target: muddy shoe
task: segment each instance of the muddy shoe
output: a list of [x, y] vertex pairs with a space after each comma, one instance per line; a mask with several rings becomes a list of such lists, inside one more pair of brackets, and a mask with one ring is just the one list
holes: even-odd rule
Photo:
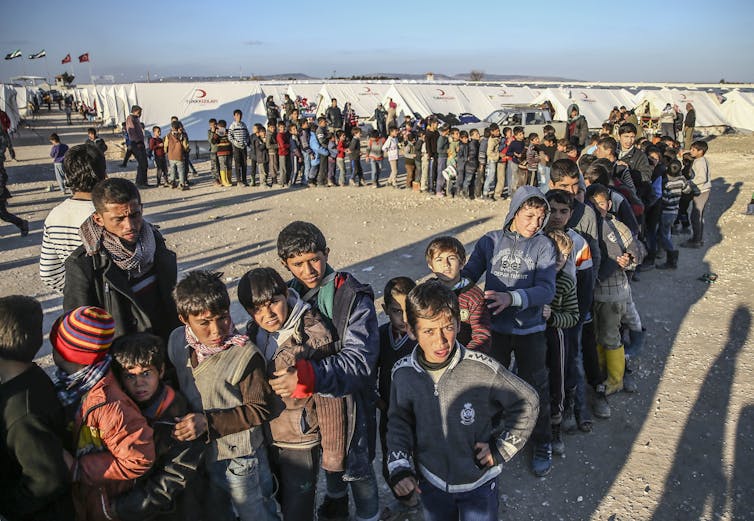
[[632, 363], [630, 358], [626, 358], [626, 362], [624, 374], [623, 379], [623, 391], [629, 393], [635, 393], [638, 388], [635, 370], [634, 363]]
[[606, 396], [606, 389], [604, 384], [600, 384], [595, 389], [595, 394], [593, 408], [594, 415], [598, 418], [607, 419], [611, 417], [611, 409]]
[[349, 517], [349, 506], [348, 495], [341, 498], [333, 498], [326, 496], [317, 510], [317, 516], [319, 521], [348, 521]]

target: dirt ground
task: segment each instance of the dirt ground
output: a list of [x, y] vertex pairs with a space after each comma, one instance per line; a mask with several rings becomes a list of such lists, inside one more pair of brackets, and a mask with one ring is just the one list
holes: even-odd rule
[[[733, 135], [711, 139], [709, 157], [714, 179], [703, 250], [681, 250], [679, 269], [673, 272], [651, 271], [633, 285], [634, 296], [649, 335], [640, 362], [640, 392], [612, 397], [613, 418], [596, 422], [593, 433], [565, 436], [566, 458], [556, 458], [552, 475], [538, 480], [529, 471], [528, 447], [507, 466], [500, 481], [501, 520], [754, 520], [754, 343], [752, 336], [754, 216], [743, 215], [754, 188], [754, 137]], [[198, 268], [222, 271], [233, 295], [236, 281], [246, 270], [258, 266], [279, 266], [275, 252], [276, 233], [292, 219], [312, 220], [328, 237], [331, 264], [373, 285], [378, 298], [387, 279], [403, 274], [417, 279], [427, 273], [422, 251], [430, 237], [452, 233], [470, 249], [484, 232], [501, 226], [508, 203], [434, 199], [405, 190], [361, 188], [298, 189], [218, 188], [211, 184], [208, 161], [196, 161], [200, 175], [189, 192], [161, 188], [142, 191], [146, 219], [160, 226], [170, 248], [177, 252], [180, 272]], [[46, 332], [61, 310], [61, 297], [42, 286], [37, 272], [43, 219], [64, 196], [47, 188], [55, 184], [46, 136], [56, 130], [67, 145], [83, 142], [85, 125], [66, 126], [61, 112], [43, 113], [15, 138], [18, 161], [6, 162], [13, 197], [8, 208], [31, 222], [31, 234], [22, 239], [14, 226], [0, 222], [0, 295], [22, 293], [36, 297], [44, 304]], [[109, 129], [102, 134], [109, 142], [109, 174], [134, 179], [135, 163], [123, 170], [116, 166], [123, 155]], [[718, 281], [711, 285], [696, 279], [708, 271], [718, 273]], [[50, 364], [48, 344], [40, 353], [40, 364]], [[243, 311], [234, 305], [233, 314], [239, 324], [246, 321]], [[390, 497], [379, 477], [384, 504]]]

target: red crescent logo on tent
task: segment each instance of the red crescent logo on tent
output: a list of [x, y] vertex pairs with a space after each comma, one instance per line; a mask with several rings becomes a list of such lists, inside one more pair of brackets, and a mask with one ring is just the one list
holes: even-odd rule
[[437, 89], [440, 93], [441, 96], [445, 96], [445, 91], [441, 89]]
[[588, 100], [589, 99], [587, 94], [583, 92], [581, 92], [581, 96], [582, 96], [584, 100]]
[[364, 93], [371, 93], [371, 88], [367, 86], [365, 86], [364, 89]]
[[501, 93], [500, 96], [505, 96], [507, 95], [507, 91], [503, 89], [502, 91], [501, 89]]
[[681, 94], [681, 96], [680, 94], [681, 100], [686, 100], [687, 98], [685, 94]]
[[207, 92], [205, 90], [201, 89], [196, 89], [195, 94], [195, 98], [203, 98], [207, 96]]

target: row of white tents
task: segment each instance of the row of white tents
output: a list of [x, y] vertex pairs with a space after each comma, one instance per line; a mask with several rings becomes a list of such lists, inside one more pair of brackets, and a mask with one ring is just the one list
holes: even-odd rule
[[[646, 88], [633, 92], [624, 88], [607, 88], [588, 86], [559, 86], [547, 87], [495, 84], [368, 82], [294, 82], [288, 83], [239, 81], [234, 82], [158, 83], [136, 83], [113, 85], [80, 85], [70, 91], [76, 100], [96, 107], [104, 126], [120, 125], [128, 115], [131, 105], [138, 104], [143, 108], [143, 121], [148, 126], [156, 125], [166, 128], [172, 115], [181, 119], [189, 135], [197, 137], [204, 135], [208, 118], [232, 120], [232, 110], [241, 109], [248, 124], [266, 122], [265, 100], [270, 95], [280, 106], [286, 93], [293, 99], [302, 98], [315, 107], [316, 114], [324, 113], [332, 98], [336, 98], [341, 108], [349, 101], [360, 118], [371, 118], [378, 104], [386, 105], [391, 98], [396, 104], [399, 118], [406, 114], [424, 117], [434, 113], [453, 114], [471, 113], [481, 119], [502, 106], [539, 104], [548, 101], [553, 105], [556, 119], [567, 119], [566, 111], [569, 105], [576, 103], [592, 128], [597, 128], [605, 121], [613, 107], [625, 106], [643, 115], [647, 105], [651, 116], [657, 117], [667, 102], [676, 105], [684, 112], [687, 103], [692, 103], [696, 110], [698, 127], [728, 126], [741, 130], [754, 131], [754, 92], [733, 90], [723, 93], [722, 103], [718, 93], [701, 90], [672, 88]], [[2, 85], [0, 107], [8, 113], [14, 126], [26, 115], [27, 100], [36, 94], [32, 88]]]

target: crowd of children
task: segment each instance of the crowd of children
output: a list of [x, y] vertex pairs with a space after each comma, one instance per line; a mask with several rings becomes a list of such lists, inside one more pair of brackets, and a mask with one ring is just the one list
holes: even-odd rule
[[[322, 232], [310, 222], [293, 221], [277, 237], [278, 257], [291, 278], [288, 284], [273, 267], [253, 268], [238, 281], [237, 299], [250, 318], [240, 331], [230, 316], [231, 297], [219, 273], [192, 271], [176, 282], [175, 255], [167, 249], [159, 232], [141, 219], [140, 195], [130, 180], [103, 179], [102, 153], [93, 146], [74, 147], [61, 165], [76, 173], [75, 193], [91, 192], [94, 213], [81, 224], [82, 243], [65, 262], [64, 312], [49, 332], [56, 370], [52, 381], [32, 362], [43, 341], [40, 303], [23, 295], [0, 298], [0, 397], [4, 419], [0, 475], [13, 486], [0, 491], [0, 514], [10, 520], [219, 519], [348, 520], [350, 494], [358, 521], [423, 509], [425, 519], [496, 519], [499, 506], [498, 480], [504, 465], [531, 439], [531, 470], [540, 478], [552, 472], [553, 455], [566, 455], [563, 433], [593, 430], [592, 416], [610, 418], [609, 395], [637, 390], [636, 369], [645, 331], [631, 293], [631, 282], [665, 251], [664, 270], [677, 268], [678, 252], [672, 241], [676, 221], [694, 231], [686, 247], [703, 245], [703, 214], [711, 186], [706, 142], [693, 142], [685, 165], [678, 161], [675, 140], [637, 146], [632, 123], [619, 125], [618, 140], [608, 134], [593, 141], [577, 159], [574, 143], [558, 143], [550, 133], [525, 140], [523, 130], [492, 127], [470, 136], [430, 122], [418, 140], [390, 126], [387, 139], [372, 135], [367, 146], [377, 184], [383, 156], [391, 163], [387, 184], [397, 184], [397, 156], [401, 139], [417, 157], [430, 148], [438, 154], [416, 168], [420, 185], [441, 195], [494, 196], [510, 189], [510, 208], [501, 228], [483, 235], [468, 256], [462, 243], [450, 235], [432, 239], [424, 252], [430, 278], [420, 283], [401, 275], [390, 279], [384, 289], [385, 324], [378, 326], [373, 289], [329, 264], [330, 249]], [[230, 183], [230, 158], [244, 157], [247, 145], [255, 148], [251, 182], [294, 184], [308, 163], [317, 183], [345, 183], [347, 153], [360, 137], [359, 127], [330, 134], [324, 119], [302, 139], [294, 122], [271, 123], [272, 140], [262, 126], [247, 132], [239, 110], [230, 129], [220, 120], [210, 128], [220, 184]], [[382, 449], [382, 474], [397, 500], [381, 513], [373, 463], [378, 433]], [[171, 151], [187, 152], [183, 137], [162, 148], [172, 164]], [[315, 502], [319, 469], [325, 473], [324, 498], [318, 507]], [[235, 164], [238, 183], [250, 182], [242, 164]], [[172, 174], [185, 182], [185, 171], [171, 165]], [[683, 219], [683, 203], [693, 207], [689, 221]]]

